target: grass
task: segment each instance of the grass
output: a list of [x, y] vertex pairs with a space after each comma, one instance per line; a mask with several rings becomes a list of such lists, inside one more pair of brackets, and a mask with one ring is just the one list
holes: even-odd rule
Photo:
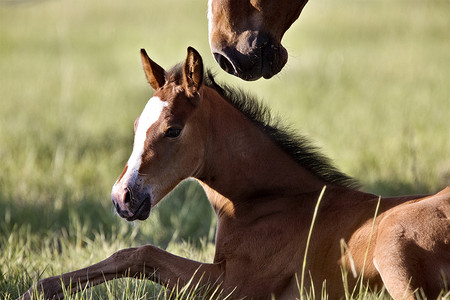
[[[0, 0], [0, 299], [13, 299], [40, 278], [68, 271], [97, 262], [119, 249], [149, 242], [190, 258], [209, 262], [213, 257], [214, 219], [202, 189], [187, 181], [156, 209], [145, 223], [129, 224], [115, 215], [109, 197], [111, 187], [131, 152], [133, 121], [142, 109], [151, 92], [144, 79], [139, 60], [139, 49], [144, 46], [152, 58], [166, 68], [184, 59], [187, 46], [192, 45], [203, 55], [206, 65], [217, 71], [219, 79], [238, 85], [258, 95], [277, 113], [298, 129], [312, 137], [335, 161], [342, 170], [360, 180], [365, 190], [383, 195], [436, 192], [450, 183], [450, 85], [450, 40], [448, 36], [450, 4], [446, 1], [390, 1], [386, 0], [350, 1], [315, 0], [308, 3], [301, 17], [286, 34], [284, 43], [290, 55], [288, 64], [281, 74], [272, 79], [248, 83], [232, 78], [220, 70], [209, 52], [205, 1], [104, 1], [40, 1]], [[148, 282], [136, 280], [119, 280], [85, 292], [72, 299], [123, 299], [158, 298], [161, 289]]]

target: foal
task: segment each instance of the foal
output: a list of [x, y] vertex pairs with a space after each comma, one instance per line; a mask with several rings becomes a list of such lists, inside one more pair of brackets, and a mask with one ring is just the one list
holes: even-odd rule
[[[121, 250], [105, 260], [80, 270], [41, 280], [29, 292], [36, 289], [47, 297], [62, 297], [62, 283], [74, 290], [124, 276], [135, 277], [144, 276], [172, 287], [182, 286], [191, 281], [192, 286], [215, 284], [232, 298], [267, 299], [273, 295], [278, 299], [293, 299], [300, 296], [299, 283], [308, 234], [316, 204], [322, 189], [326, 188], [320, 203], [311, 238], [305, 267], [306, 291], [315, 288], [318, 295], [323, 282], [331, 299], [343, 297], [342, 267], [351, 265], [354, 272], [373, 288], [385, 286], [394, 299], [414, 298], [415, 291], [420, 288], [429, 297], [436, 297], [445, 286], [445, 280], [450, 278], [450, 187], [433, 196], [409, 196], [381, 199], [374, 195], [352, 189], [353, 181], [334, 167], [303, 138], [292, 135], [272, 124], [267, 109], [239, 91], [217, 85], [209, 73], [204, 74], [202, 59], [194, 49], [189, 48], [185, 63], [167, 72], [149, 58], [143, 49], [141, 53], [146, 78], [155, 91], [135, 124], [135, 139], [132, 153], [122, 173], [114, 185], [111, 196], [118, 214], [129, 221], [146, 219], [155, 205], [185, 178], [195, 177], [205, 190], [218, 219], [215, 256], [213, 263], [201, 263], [176, 256], [151, 245]], [[348, 279], [350, 288], [357, 283], [357, 279], [350, 275]], [[341, 240], [345, 241], [347, 246], [341, 252]]]

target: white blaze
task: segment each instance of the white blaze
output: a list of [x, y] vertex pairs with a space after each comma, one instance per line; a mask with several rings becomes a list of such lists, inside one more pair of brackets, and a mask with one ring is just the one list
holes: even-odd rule
[[210, 46], [211, 48], [211, 32], [213, 24], [212, 4], [212, 0], [209, 0], [208, 3], [208, 11], [207, 15], [208, 23], [208, 33]]
[[158, 120], [163, 110], [167, 105], [167, 102], [161, 101], [160, 97], [153, 97], [149, 99], [149, 100], [139, 118], [138, 125], [135, 134], [133, 149], [132, 153], [128, 161], [128, 167], [123, 179], [125, 184], [129, 181], [134, 182], [136, 180], [140, 166], [142, 162], [142, 156], [144, 151], [144, 147], [148, 129]]

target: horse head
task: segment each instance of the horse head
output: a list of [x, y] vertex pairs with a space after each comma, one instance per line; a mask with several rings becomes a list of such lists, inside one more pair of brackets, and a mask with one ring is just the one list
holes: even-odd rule
[[281, 43], [282, 37], [291, 25], [299, 16], [308, 0], [208, 0], [209, 39], [211, 50], [218, 64], [227, 72], [248, 81], [258, 79], [262, 77], [269, 79], [280, 71], [286, 63], [288, 58], [288, 53]]
[[203, 62], [197, 51], [192, 48], [188, 48], [188, 54], [185, 61], [182, 74], [173, 74], [169, 76], [167, 72], [147, 56], [145, 50], [141, 50], [141, 57], [144, 69], [148, 82], [155, 91], [153, 97], [150, 98], [141, 114], [136, 120], [134, 125], [135, 133], [132, 153], [124, 169], [112, 189], [111, 197], [118, 214], [130, 221], [138, 219], [143, 220], [149, 216], [151, 208], [155, 205], [182, 180], [193, 175], [199, 167], [203, 155], [202, 150], [201, 136], [198, 125], [192, 126], [192, 120], [200, 117], [195, 115], [197, 103], [200, 99], [200, 89], [203, 78]]

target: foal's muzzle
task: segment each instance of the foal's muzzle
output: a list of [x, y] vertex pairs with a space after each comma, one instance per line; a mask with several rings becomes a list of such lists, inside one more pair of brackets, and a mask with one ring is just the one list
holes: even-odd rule
[[113, 188], [113, 190], [111, 194], [111, 198], [114, 205], [119, 216], [129, 221], [139, 220], [143, 220], [147, 219], [150, 213], [151, 209], [151, 196], [148, 194], [141, 194], [136, 192], [132, 192], [132, 188], [117, 190]]

